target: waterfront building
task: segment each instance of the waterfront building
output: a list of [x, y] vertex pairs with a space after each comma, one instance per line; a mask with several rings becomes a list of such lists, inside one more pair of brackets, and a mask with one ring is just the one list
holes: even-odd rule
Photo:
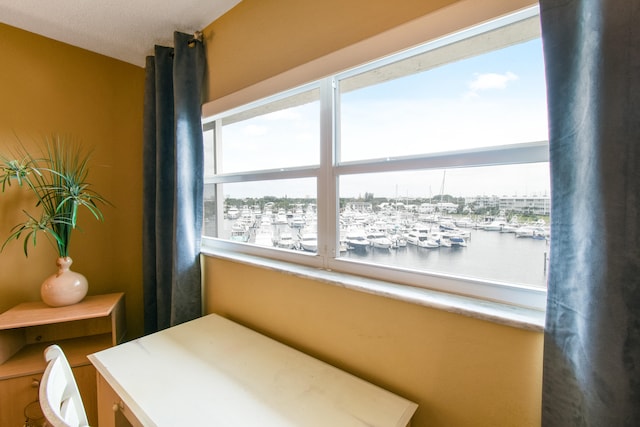
[[520, 197], [515, 196], [511, 197], [501, 197], [499, 203], [499, 207], [501, 211], [510, 212], [533, 215], [549, 215], [551, 202], [549, 196], [526, 196]]

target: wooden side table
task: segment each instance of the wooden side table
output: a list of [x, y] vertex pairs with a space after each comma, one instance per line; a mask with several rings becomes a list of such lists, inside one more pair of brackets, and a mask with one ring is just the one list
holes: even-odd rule
[[30, 302], [19, 304], [0, 315], [0, 408], [0, 426], [19, 426], [25, 423], [24, 409], [28, 404], [37, 400], [39, 381], [46, 366], [42, 352], [48, 345], [55, 343], [61, 346], [71, 365], [83, 398], [89, 420], [92, 425], [97, 425], [96, 376], [95, 370], [88, 360], [86, 355], [114, 346], [122, 341], [126, 332], [125, 309], [125, 300], [123, 292], [103, 295], [88, 296], [80, 303], [64, 307], [50, 307], [41, 302]]

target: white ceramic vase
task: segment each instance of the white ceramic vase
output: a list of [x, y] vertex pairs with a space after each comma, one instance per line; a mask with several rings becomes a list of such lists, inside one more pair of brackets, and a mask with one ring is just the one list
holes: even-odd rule
[[57, 273], [47, 278], [43, 283], [41, 287], [41, 297], [43, 302], [48, 305], [54, 307], [60, 307], [75, 304], [81, 301], [86, 295], [88, 291], [88, 283], [86, 278], [82, 274], [69, 270], [73, 260], [69, 257], [59, 257], [56, 263], [58, 269]]

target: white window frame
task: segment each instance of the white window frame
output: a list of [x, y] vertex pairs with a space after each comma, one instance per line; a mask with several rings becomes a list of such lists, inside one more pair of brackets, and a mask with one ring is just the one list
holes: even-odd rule
[[[341, 175], [423, 169], [440, 169], [473, 166], [491, 166], [543, 162], [549, 162], [548, 141], [536, 141], [528, 143], [454, 152], [340, 163], [336, 154], [337, 148], [335, 114], [335, 100], [337, 96], [337, 81], [375, 67], [412, 56], [417, 52], [432, 50], [505, 25], [537, 16], [539, 12], [537, 6], [456, 33], [368, 64], [340, 73], [236, 107], [203, 118], [203, 130], [220, 129], [222, 118], [231, 115], [290, 97], [315, 88], [320, 89], [320, 166], [313, 166], [217, 175], [205, 179], [205, 184], [221, 184], [250, 181], [312, 177], [317, 178], [318, 250], [316, 254], [311, 254], [268, 248], [207, 237], [203, 237], [203, 247], [207, 247], [285, 261], [312, 267], [453, 293], [535, 309], [544, 310], [546, 303], [546, 290], [538, 287], [511, 284], [479, 279], [462, 278], [447, 274], [394, 268], [389, 266], [369, 264], [336, 257], [339, 236], [338, 199], [338, 180]], [[218, 192], [216, 202], [218, 219], [222, 220], [224, 201]], [[215, 137], [216, 144], [220, 144], [220, 139]], [[220, 146], [215, 147], [216, 152], [220, 152]]]

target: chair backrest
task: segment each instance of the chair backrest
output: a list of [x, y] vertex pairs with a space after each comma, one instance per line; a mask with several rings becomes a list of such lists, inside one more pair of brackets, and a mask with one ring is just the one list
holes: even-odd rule
[[72, 371], [65, 355], [60, 347], [54, 344], [45, 349], [44, 354], [47, 365], [41, 380], [39, 390], [39, 399], [44, 416], [53, 427], [73, 427], [88, 426], [88, 421], [81, 397]]

